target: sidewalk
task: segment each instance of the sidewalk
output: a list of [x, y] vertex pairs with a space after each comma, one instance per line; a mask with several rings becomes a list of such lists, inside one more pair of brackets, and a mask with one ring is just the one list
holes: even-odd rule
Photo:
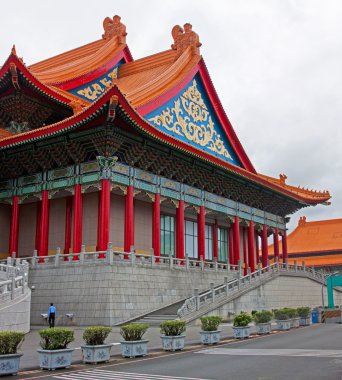
[[[20, 371], [39, 368], [38, 354], [36, 350], [41, 347], [39, 346], [40, 338], [38, 332], [41, 328], [46, 328], [46, 326], [40, 327], [33, 327], [30, 332], [26, 335], [23, 343], [19, 350], [23, 355], [20, 362]], [[80, 346], [84, 343], [82, 337], [85, 327], [74, 327], [75, 335], [75, 341], [68, 346], [75, 349], [73, 353], [73, 364], [81, 361], [82, 352]], [[144, 337], [149, 340], [148, 350], [161, 349], [160, 331], [159, 327], [154, 326], [149, 328]], [[106, 342], [114, 344], [111, 350], [111, 356], [121, 355], [120, 346], [121, 335], [119, 334], [120, 328], [118, 327], [114, 327], [112, 332], [106, 340]], [[200, 326], [195, 326], [191, 325], [187, 326], [186, 335], [186, 344], [200, 343]], [[232, 324], [223, 324], [220, 326], [221, 332], [221, 339], [229, 338], [233, 336], [232, 327], [231, 329]], [[255, 330], [254, 326], [250, 326], [253, 333]]]

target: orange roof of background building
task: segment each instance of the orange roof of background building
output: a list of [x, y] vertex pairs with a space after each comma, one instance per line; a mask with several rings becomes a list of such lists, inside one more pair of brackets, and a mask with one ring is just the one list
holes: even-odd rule
[[[330, 251], [342, 251], [342, 219], [337, 219], [307, 222], [305, 215], [299, 219], [298, 225], [294, 231], [287, 236], [287, 244], [289, 255], [297, 253], [325, 252]], [[269, 248], [269, 253], [273, 255], [273, 244]]]

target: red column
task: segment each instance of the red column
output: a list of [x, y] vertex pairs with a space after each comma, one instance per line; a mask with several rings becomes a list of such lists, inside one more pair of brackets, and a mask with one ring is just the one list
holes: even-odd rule
[[186, 258], [185, 257], [184, 236], [185, 232], [184, 217], [184, 200], [179, 200], [179, 204], [176, 213], [176, 234], [177, 232], [176, 241], [176, 257], [182, 259]]
[[154, 252], [154, 255], [159, 257], [160, 255], [160, 195], [158, 192], [156, 195], [155, 193], [155, 198], [153, 204], [153, 210], [152, 231], [152, 244]]
[[[101, 179], [101, 189], [99, 195], [100, 199], [99, 200], [98, 223], [97, 251], [105, 251], [107, 248], [109, 240], [110, 215], [110, 179]], [[106, 257], [102, 253], [99, 257], [100, 258]]]
[[130, 247], [134, 245], [134, 189], [132, 185], [131, 185], [127, 187], [127, 191], [125, 199], [125, 215], [124, 238], [124, 251], [126, 252], [130, 252]]
[[9, 255], [12, 256], [12, 253], [15, 252], [17, 258], [18, 256], [18, 248], [19, 226], [19, 197], [15, 195], [15, 196], [12, 197], [12, 208], [11, 221], [10, 230], [9, 251]]
[[233, 227], [231, 226], [229, 226], [228, 233], [228, 247], [229, 261], [230, 265], [234, 265], [235, 261], [234, 256], [234, 247], [233, 240], [234, 242], [233, 233]]
[[274, 250], [274, 263], [278, 257], [278, 261], [279, 259], [279, 233], [278, 228], [275, 228], [274, 235], [273, 233]]
[[37, 202], [36, 205], [36, 230], [35, 245], [35, 249], [37, 250], [38, 256], [39, 254], [40, 237], [41, 235], [40, 231], [41, 207], [41, 202]]
[[263, 225], [262, 236], [262, 266], [265, 267], [268, 265], [268, 251], [267, 232], [267, 228], [266, 224]]
[[[81, 252], [82, 242], [82, 213], [83, 215], [82, 206], [82, 197], [81, 186], [80, 184], [76, 184], [74, 188], [74, 202], [73, 225], [73, 253], [77, 253]], [[78, 256], [74, 256], [73, 260], [79, 260]]]
[[72, 207], [73, 201], [71, 196], [66, 198], [66, 203], [65, 222], [65, 239], [64, 250], [64, 254], [68, 254], [70, 253], [71, 241], [71, 235], [72, 215]]
[[249, 266], [251, 270], [251, 272], [254, 272], [255, 270], [255, 246], [254, 241], [255, 236], [254, 231], [254, 222], [252, 221], [250, 221], [248, 233], [248, 256]]
[[46, 256], [48, 255], [48, 251], [49, 219], [49, 204], [48, 191], [43, 189], [42, 194], [41, 209], [40, 224], [39, 228], [40, 232], [40, 238], [38, 248], [38, 255], [41, 256]]
[[285, 263], [288, 258], [287, 243], [287, 236], [286, 229], [283, 233], [282, 238], [282, 250], [283, 262]]
[[247, 261], [248, 263], [247, 256], [247, 231], [245, 227], [244, 226], [242, 230], [243, 246], [243, 255], [244, 267], [243, 265], [244, 271], [244, 275], [247, 275], [248, 270]]
[[218, 227], [217, 222], [216, 220], [213, 226], [213, 259], [214, 261], [218, 261]]
[[235, 215], [235, 219], [233, 227], [234, 241], [234, 265], [237, 265], [239, 260], [240, 260], [240, 236], [239, 221], [239, 217]]
[[197, 218], [197, 226], [198, 232], [197, 230], [198, 238], [198, 260], [202, 260], [201, 259], [205, 260], [205, 211], [204, 206], [200, 206], [199, 211]]

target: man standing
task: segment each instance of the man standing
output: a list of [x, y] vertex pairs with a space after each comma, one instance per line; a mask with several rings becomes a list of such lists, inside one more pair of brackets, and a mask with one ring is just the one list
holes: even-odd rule
[[49, 308], [48, 311], [49, 327], [52, 328], [53, 328], [55, 323], [56, 307], [51, 303]]

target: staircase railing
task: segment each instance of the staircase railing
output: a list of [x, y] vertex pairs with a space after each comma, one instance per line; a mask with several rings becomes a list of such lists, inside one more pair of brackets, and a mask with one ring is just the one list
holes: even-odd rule
[[28, 288], [28, 273], [29, 267], [27, 262], [17, 259], [13, 262], [10, 257], [8, 261], [7, 259], [7, 264], [0, 264], [0, 305], [5, 302], [9, 300], [13, 300], [20, 295], [25, 293]]
[[215, 287], [213, 283], [211, 284], [209, 290], [199, 293], [199, 289], [194, 289], [194, 295], [186, 300], [182, 306], [178, 309], [177, 314], [179, 318], [185, 318], [191, 314], [217, 301], [221, 301], [226, 298], [230, 298], [242, 290], [249, 288], [258, 286], [260, 282], [280, 274], [287, 274], [300, 275], [311, 278], [324, 284], [326, 281], [326, 276], [323, 272], [317, 271], [312, 267], [306, 267], [304, 263], [299, 267], [295, 262], [294, 266], [287, 263], [281, 263], [277, 261], [276, 262], [265, 267], [258, 266], [258, 269], [251, 274], [250, 270], [246, 276], [240, 276], [241, 270], [238, 271], [238, 278], [230, 281], [229, 282], [226, 276], [223, 284]]

